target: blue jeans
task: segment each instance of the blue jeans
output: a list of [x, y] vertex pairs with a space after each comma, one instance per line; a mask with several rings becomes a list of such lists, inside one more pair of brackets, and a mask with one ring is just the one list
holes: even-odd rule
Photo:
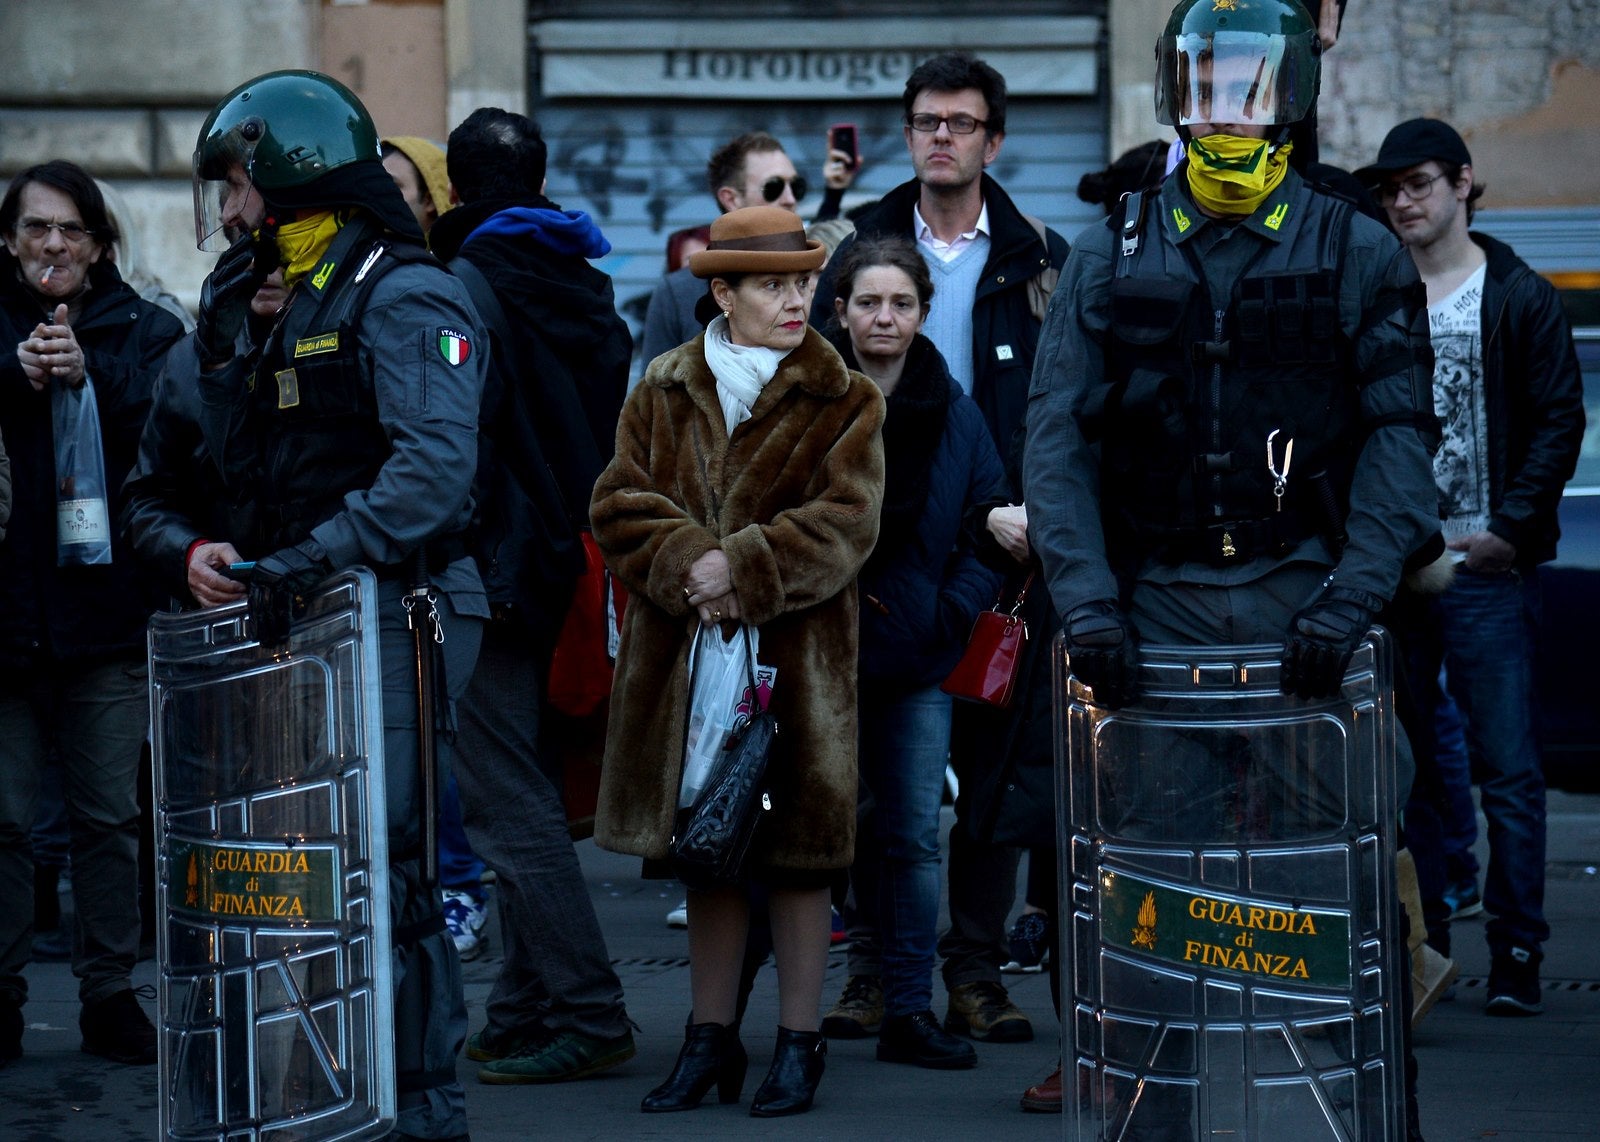
[[1473, 801], [1471, 770], [1460, 711], [1448, 690], [1448, 680], [1441, 671], [1440, 701], [1435, 712], [1436, 758], [1445, 797], [1442, 835], [1447, 883], [1451, 886], [1469, 880], [1476, 884], [1480, 870], [1473, 848], [1477, 839], [1476, 808]]
[[481, 880], [485, 867], [484, 863], [473, 850], [464, 830], [459, 791], [456, 777], [453, 771], [442, 784], [439, 814], [438, 834], [440, 867], [439, 871], [440, 885], [444, 890], [467, 893], [481, 905], [486, 895]]
[[939, 827], [944, 775], [948, 759], [952, 699], [935, 686], [895, 698], [876, 697], [866, 690], [861, 698], [859, 767], [861, 809], [872, 825], [861, 832], [850, 877], [857, 902], [875, 893], [875, 899], [863, 911], [876, 915], [881, 943], [880, 960], [887, 1016], [903, 1015], [930, 1010], [941, 884]]
[[1533, 642], [1540, 607], [1536, 573], [1475, 574], [1462, 569], [1449, 589], [1433, 603], [1431, 637], [1421, 649], [1445, 665], [1450, 693], [1460, 708], [1472, 770], [1480, 782], [1480, 804], [1486, 820], [1490, 856], [1483, 894], [1484, 909], [1492, 915], [1485, 928], [1492, 955], [1504, 956], [1513, 945], [1539, 952], [1550, 931], [1543, 914], [1546, 839], [1545, 786], [1534, 718]]

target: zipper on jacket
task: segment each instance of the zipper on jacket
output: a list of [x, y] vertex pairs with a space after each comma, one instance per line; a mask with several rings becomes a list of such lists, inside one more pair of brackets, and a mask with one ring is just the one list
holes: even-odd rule
[[[1222, 364], [1220, 360], [1213, 363], [1210, 389], [1211, 413], [1210, 451], [1214, 453], [1220, 452], [1222, 427], [1220, 412], [1222, 389]], [[1211, 475], [1212, 513], [1214, 518], [1219, 518], [1224, 514], [1221, 500], [1222, 486], [1222, 476], [1220, 472]], [[1214, 312], [1213, 340], [1220, 345], [1223, 339], [1225, 311], [1217, 308]]]

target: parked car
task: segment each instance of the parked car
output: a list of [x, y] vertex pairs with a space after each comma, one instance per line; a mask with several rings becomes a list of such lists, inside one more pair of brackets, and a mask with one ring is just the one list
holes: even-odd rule
[[1536, 662], [1546, 777], [1552, 787], [1581, 792], [1600, 792], [1600, 662], [1595, 655], [1600, 646], [1600, 324], [1575, 328], [1574, 335], [1583, 375], [1586, 429], [1577, 471], [1565, 490], [1559, 510], [1560, 537], [1557, 558], [1540, 569], [1543, 605]]

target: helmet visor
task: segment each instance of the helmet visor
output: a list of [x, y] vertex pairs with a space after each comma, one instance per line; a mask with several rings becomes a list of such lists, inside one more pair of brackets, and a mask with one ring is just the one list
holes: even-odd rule
[[1277, 125], [1298, 122], [1308, 114], [1317, 90], [1318, 62], [1314, 31], [1292, 34], [1269, 34], [1239, 31], [1162, 36], [1158, 46], [1157, 119], [1168, 125], [1217, 124]]
[[225, 250], [246, 230], [259, 225], [259, 221], [251, 217], [251, 207], [256, 206], [255, 212], [264, 212], [259, 193], [252, 185], [250, 174], [255, 143], [244, 140], [238, 130], [215, 133], [204, 139], [194, 152], [192, 164], [192, 180], [197, 249], [218, 253]]

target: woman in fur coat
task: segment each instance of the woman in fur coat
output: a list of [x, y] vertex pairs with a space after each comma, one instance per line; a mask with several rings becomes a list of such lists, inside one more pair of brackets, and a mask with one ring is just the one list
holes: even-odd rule
[[[631, 595], [617, 663], [596, 825], [597, 843], [656, 863], [667, 857], [677, 815], [689, 693], [688, 653], [703, 624], [718, 624], [726, 638], [740, 621], [760, 628], [760, 662], [776, 670], [770, 704], [779, 726], [769, 773], [773, 805], [758, 835], [749, 873], [768, 888], [780, 994], [780, 1023], [773, 1065], [753, 1100], [751, 1114], [764, 1117], [807, 1111], [822, 1073], [825, 1045], [816, 1028], [831, 920], [829, 884], [852, 860], [856, 804], [857, 574], [876, 541], [883, 488], [883, 396], [806, 324], [812, 275], [826, 257], [820, 243], [806, 240], [799, 217], [779, 207], [750, 207], [725, 214], [713, 224], [711, 246], [690, 260], [721, 311], [701, 337], [655, 359], [623, 408], [614, 458], [596, 485], [591, 507], [594, 538]], [[643, 1100], [644, 1111], [690, 1110], [715, 1084], [724, 1103], [738, 1100], [747, 1060], [737, 1035], [736, 1003], [749, 916], [746, 891], [736, 888], [687, 894], [693, 1013], [673, 1075]]]

